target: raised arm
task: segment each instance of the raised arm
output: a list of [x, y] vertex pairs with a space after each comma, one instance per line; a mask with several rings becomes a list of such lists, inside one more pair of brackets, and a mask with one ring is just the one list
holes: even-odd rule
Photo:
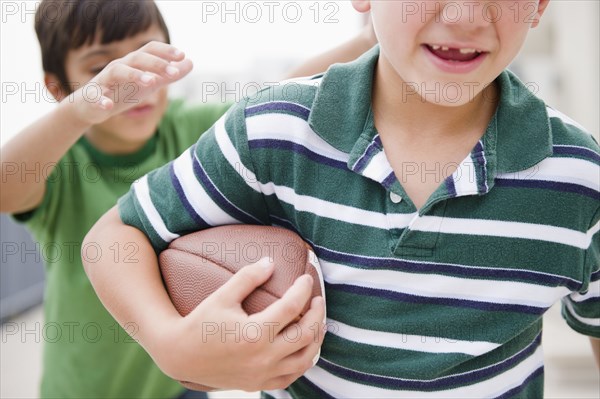
[[374, 32], [371, 18], [368, 16], [364, 26], [358, 35], [343, 43], [338, 46], [308, 60], [289, 73], [288, 78], [311, 76], [324, 72], [334, 63], [342, 63], [349, 62], [357, 58], [376, 44], [377, 40]]
[[[84, 133], [91, 126], [102, 122], [114, 115], [136, 105], [135, 100], [141, 100], [162, 87], [187, 75], [192, 68], [191, 62], [184, 59], [185, 55], [166, 43], [151, 42], [134, 52], [112, 62], [83, 87], [67, 96], [57, 89], [55, 84], [47, 84], [55, 97], [60, 103], [53, 111], [29, 125], [2, 147], [0, 156], [3, 188], [0, 192], [0, 212], [15, 213], [27, 211], [38, 206], [43, 198], [46, 186], [46, 179], [53, 168], [69, 149]], [[102, 88], [102, 95], [92, 100], [83, 95], [91, 85]], [[134, 96], [117, 92], [133, 82], [138, 85], [139, 89]], [[44, 176], [23, 172], [32, 170], [44, 170]], [[176, 72], [172, 75], [167, 74], [167, 66], [176, 67]], [[123, 100], [113, 102], [112, 98]], [[95, 87], [91, 92], [95, 93]]]

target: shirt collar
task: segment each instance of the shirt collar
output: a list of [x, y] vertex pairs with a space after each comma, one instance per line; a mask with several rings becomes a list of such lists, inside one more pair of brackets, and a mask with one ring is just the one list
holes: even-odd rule
[[[371, 97], [374, 73], [379, 55], [378, 45], [351, 63], [333, 65], [324, 76], [317, 91], [309, 117], [309, 123], [314, 131], [327, 142], [339, 150], [350, 154], [349, 168], [353, 170], [358, 156], [364, 154], [365, 149], [376, 137], [371, 108]], [[486, 174], [487, 180], [493, 182], [496, 173], [508, 173], [528, 169], [542, 160], [552, 154], [552, 135], [545, 104], [532, 93], [512, 72], [505, 70], [497, 78], [500, 94], [499, 105], [482, 139], [482, 145], [486, 160], [485, 167], [489, 169]]]

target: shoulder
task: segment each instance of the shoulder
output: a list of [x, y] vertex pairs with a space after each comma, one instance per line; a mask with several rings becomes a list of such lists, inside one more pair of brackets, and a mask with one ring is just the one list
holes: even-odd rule
[[581, 159], [588, 162], [597, 169], [600, 167], [600, 147], [591, 133], [578, 123], [563, 113], [551, 107], [547, 106], [548, 122], [551, 129], [552, 135], [553, 157], [565, 157]]
[[308, 115], [320, 86], [322, 79], [322, 75], [318, 75], [313, 77], [307, 78], [292, 79], [280, 82], [258, 91], [254, 94], [245, 98], [240, 104], [244, 111], [244, 116], [249, 117], [259, 115], [272, 113], [281, 114], [293, 114]]

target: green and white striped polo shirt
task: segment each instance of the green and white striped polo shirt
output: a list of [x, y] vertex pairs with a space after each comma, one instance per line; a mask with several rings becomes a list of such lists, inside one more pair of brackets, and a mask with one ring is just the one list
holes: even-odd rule
[[266, 393], [276, 397], [412, 398], [435, 397], [543, 397], [543, 358], [540, 342], [543, 312], [562, 299], [564, 317], [573, 330], [600, 338], [600, 255], [599, 228], [600, 157], [597, 143], [574, 122], [537, 99], [512, 73], [505, 71], [497, 79], [501, 95], [497, 111], [480, 141], [452, 175], [444, 181], [418, 213], [391, 168], [374, 125], [370, 104], [373, 73], [379, 50], [375, 48], [353, 63], [333, 66], [324, 76], [306, 81], [298, 81], [266, 90], [239, 103], [191, 148], [176, 160], [142, 178], [120, 202], [121, 219], [146, 233], [157, 252], [181, 235], [212, 226], [238, 223], [276, 225], [294, 230], [313, 245], [322, 264], [326, 288], [328, 328], [319, 363], [285, 391]]

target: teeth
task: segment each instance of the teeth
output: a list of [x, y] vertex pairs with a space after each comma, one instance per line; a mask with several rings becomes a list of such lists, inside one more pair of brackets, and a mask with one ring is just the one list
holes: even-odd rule
[[[460, 48], [459, 50], [461, 54], [468, 54], [479, 53], [482, 52], [473, 48]], [[446, 46], [434, 45], [433, 44], [429, 46], [434, 50], [448, 51], [450, 48]]]

